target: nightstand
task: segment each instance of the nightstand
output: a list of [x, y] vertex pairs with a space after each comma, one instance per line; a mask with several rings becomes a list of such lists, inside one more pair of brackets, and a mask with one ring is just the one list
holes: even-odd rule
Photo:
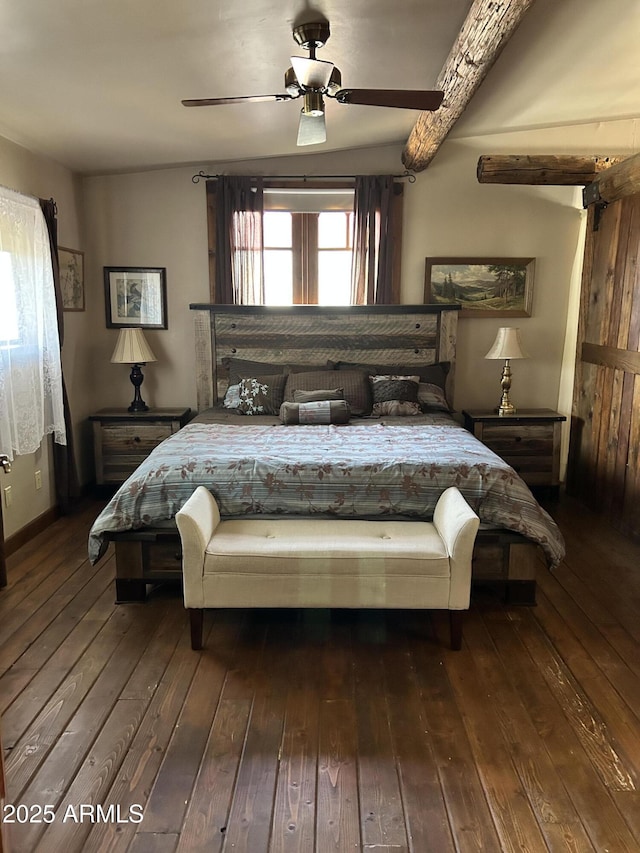
[[501, 416], [491, 410], [473, 410], [463, 411], [465, 427], [486, 445], [513, 467], [536, 495], [558, 495], [559, 486], [561, 425], [567, 417], [549, 409], [519, 409], [515, 415]]
[[125, 408], [101, 409], [88, 418], [93, 422], [96, 480], [98, 485], [108, 484], [121, 485], [158, 444], [185, 425], [191, 418], [191, 408], [157, 408], [142, 412], [130, 412]]

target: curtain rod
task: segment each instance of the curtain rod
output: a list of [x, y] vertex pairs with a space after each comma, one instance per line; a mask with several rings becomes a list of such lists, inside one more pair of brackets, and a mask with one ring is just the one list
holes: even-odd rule
[[20, 196], [37, 202], [48, 201], [52, 203], [54, 207], [54, 212], [57, 216], [57, 205], [55, 201], [52, 197], [47, 200], [42, 199], [29, 193], [24, 192], [8, 186], [4, 184], [0, 184], [0, 188], [16, 194]]
[[[261, 176], [266, 180], [300, 180], [304, 181], [329, 180], [337, 180], [354, 179], [360, 177], [371, 177], [371, 175], [270, 175], [268, 176]], [[201, 170], [200, 172], [192, 176], [192, 182], [196, 185], [201, 179], [208, 180], [215, 180], [224, 176], [216, 174], [214, 175], [207, 174]], [[398, 180], [407, 180], [411, 183], [416, 183], [416, 175], [408, 170], [403, 173], [391, 175], [392, 178]]]

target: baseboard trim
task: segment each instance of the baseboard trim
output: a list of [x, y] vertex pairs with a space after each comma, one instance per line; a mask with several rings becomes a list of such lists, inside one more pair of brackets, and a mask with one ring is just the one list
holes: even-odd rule
[[8, 557], [56, 521], [61, 516], [58, 507], [54, 506], [40, 515], [18, 531], [6, 539], [4, 543], [5, 557]]

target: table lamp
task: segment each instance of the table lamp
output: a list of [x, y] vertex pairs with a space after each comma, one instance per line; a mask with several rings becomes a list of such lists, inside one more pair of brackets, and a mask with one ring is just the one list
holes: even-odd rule
[[516, 409], [509, 399], [509, 393], [511, 386], [511, 377], [510, 360], [525, 358], [529, 356], [523, 352], [519, 335], [519, 328], [509, 327], [500, 327], [498, 331], [494, 343], [484, 358], [491, 359], [504, 359], [505, 363], [502, 371], [501, 382], [502, 394], [499, 406], [495, 410], [501, 416], [515, 415]]
[[135, 389], [133, 401], [127, 409], [131, 412], [141, 412], [149, 409], [141, 397], [140, 388], [144, 378], [141, 369], [141, 365], [157, 360], [145, 338], [142, 329], [128, 327], [120, 330], [118, 339], [111, 359], [112, 363], [132, 364], [130, 379]]

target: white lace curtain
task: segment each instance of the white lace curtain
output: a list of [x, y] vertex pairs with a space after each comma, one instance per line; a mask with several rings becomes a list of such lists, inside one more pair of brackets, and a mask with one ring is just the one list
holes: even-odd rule
[[38, 449], [44, 436], [53, 433], [56, 443], [66, 444], [62, 389], [62, 376], [55, 296], [49, 237], [44, 217], [38, 201], [0, 186], [0, 452], [9, 456], [30, 454]]

